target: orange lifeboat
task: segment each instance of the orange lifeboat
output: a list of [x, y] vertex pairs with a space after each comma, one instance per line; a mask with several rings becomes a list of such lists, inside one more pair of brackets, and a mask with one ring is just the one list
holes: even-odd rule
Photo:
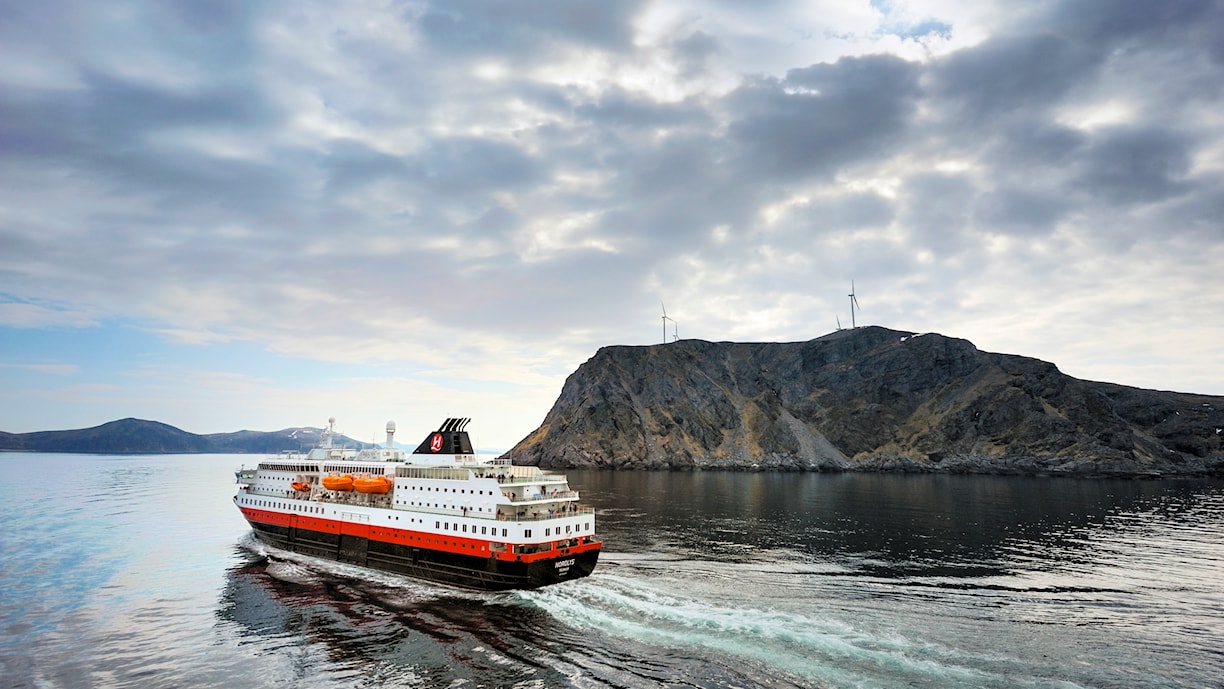
[[310, 491], [311, 487], [308, 483], [299, 482], [295, 482], [290, 485], [295, 491], [302, 492]]
[[385, 494], [389, 492], [392, 486], [392, 481], [385, 476], [380, 476], [373, 477], [360, 477], [353, 480], [353, 487], [359, 492], [364, 493]]
[[323, 486], [328, 490], [339, 491], [349, 491], [353, 490], [354, 484], [354, 479], [350, 474], [340, 475], [332, 475], [324, 476], [322, 479]]

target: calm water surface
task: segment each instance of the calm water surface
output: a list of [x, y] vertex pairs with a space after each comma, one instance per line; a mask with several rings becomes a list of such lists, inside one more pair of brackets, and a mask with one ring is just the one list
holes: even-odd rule
[[1224, 687], [1224, 481], [1103, 481], [977, 477], [570, 472], [571, 482], [597, 510], [605, 552], [593, 577], [537, 591], [493, 594], [463, 592], [260, 548], [232, 504], [234, 468], [253, 456], [93, 456], [0, 453], [0, 683], [15, 688], [132, 687]]

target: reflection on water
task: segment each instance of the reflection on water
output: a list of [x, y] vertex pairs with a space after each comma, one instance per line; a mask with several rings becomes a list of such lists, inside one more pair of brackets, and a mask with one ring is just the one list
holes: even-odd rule
[[[1103, 481], [985, 477], [797, 474], [570, 472], [571, 482], [597, 510], [605, 551], [592, 577], [536, 591], [491, 594], [460, 591], [258, 547], [231, 501], [237, 457], [106, 457], [0, 454], [7, 481], [0, 485], [0, 677], [14, 689], [98, 687], [616, 687], [1216, 687], [1224, 673], [1224, 483], [1217, 481]], [[30, 492], [48, 476], [66, 477], [52, 491]]]
[[[601, 534], [613, 549], [658, 548], [691, 556], [750, 561], [762, 556], [774, 559], [779, 551], [798, 557], [848, 565], [863, 573], [894, 576], [916, 575], [987, 576], [1003, 574], [1015, 564], [1015, 553], [1048, 550], [1059, 556], [1090, 545], [1089, 535], [1144, 514], [1190, 526], [1217, 509], [1218, 494], [1202, 494], [1203, 482], [1082, 480], [1055, 478], [855, 474], [775, 474], [570, 471], [571, 482], [582, 489], [583, 500], [598, 507]], [[1195, 512], [1207, 500], [1203, 516]]]
[[226, 583], [216, 615], [221, 625], [233, 626], [259, 646], [283, 655], [287, 645], [294, 647], [293, 680], [309, 676], [357, 679], [363, 684], [405, 686], [569, 686], [569, 678], [585, 673], [580, 665], [590, 639], [518, 593], [490, 593], [455, 590], [277, 551], [268, 557], [247, 553], [244, 562], [227, 572]]

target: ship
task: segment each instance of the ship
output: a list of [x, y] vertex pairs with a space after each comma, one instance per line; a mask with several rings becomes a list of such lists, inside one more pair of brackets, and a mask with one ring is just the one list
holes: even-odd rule
[[579, 493], [569, 487], [567, 477], [532, 466], [515, 466], [507, 458], [477, 458], [466, 429], [471, 418], [447, 418], [410, 453], [395, 447], [395, 422], [387, 423], [385, 446], [359, 449], [338, 446], [332, 417], [318, 445], [306, 452], [289, 451], [263, 458], [254, 469], [243, 466], [236, 471], [238, 487], [234, 501], [259, 541], [279, 549], [462, 588], [493, 591], [536, 588], [587, 577], [594, 570], [603, 544], [596, 536], [594, 510], [579, 504]]

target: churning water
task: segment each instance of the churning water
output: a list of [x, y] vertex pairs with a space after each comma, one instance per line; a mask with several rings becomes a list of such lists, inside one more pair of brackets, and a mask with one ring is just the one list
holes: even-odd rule
[[251, 456], [119, 456], [0, 454], [0, 685], [17, 688], [104, 687], [1218, 687], [1224, 686], [1224, 481], [1144, 481], [872, 475], [570, 472], [571, 483], [597, 511], [605, 555], [588, 579], [529, 592], [491, 593], [464, 592], [263, 548], [253, 540], [233, 504], [233, 469]]

